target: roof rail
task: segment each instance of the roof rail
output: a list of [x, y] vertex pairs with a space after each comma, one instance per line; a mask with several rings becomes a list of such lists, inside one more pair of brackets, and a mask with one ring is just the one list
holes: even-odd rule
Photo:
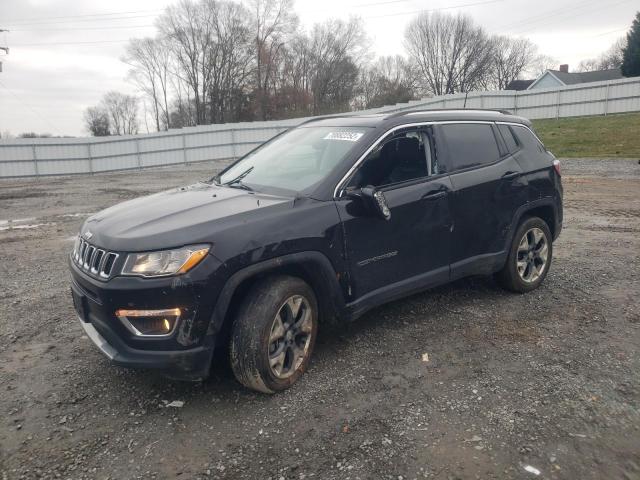
[[394, 118], [402, 116], [409, 114], [416, 114], [438, 112], [450, 112], [454, 111], [477, 112], [493, 112], [502, 114], [507, 115], [512, 115], [512, 111], [501, 109], [489, 109], [467, 108], [445, 108], [443, 109], [436, 109], [414, 110], [407, 110], [393, 113], [386, 117], [386, 119]]
[[297, 126], [305, 125], [305, 124], [317, 121], [331, 119], [343, 118], [347, 118], [351, 117], [358, 116], [358, 112], [346, 112], [341, 114], [331, 114], [318, 116], [310, 118], [299, 124]]

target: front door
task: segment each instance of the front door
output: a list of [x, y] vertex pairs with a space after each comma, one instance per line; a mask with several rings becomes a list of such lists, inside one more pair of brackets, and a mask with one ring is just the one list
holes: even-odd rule
[[347, 255], [350, 268], [351, 300], [358, 300], [364, 296], [380, 294], [386, 298], [395, 289], [406, 293], [412, 287], [426, 288], [434, 284], [446, 282], [449, 276], [449, 242], [451, 219], [448, 202], [451, 185], [448, 176], [439, 172], [433, 145], [434, 140], [430, 131], [412, 128], [395, 133], [378, 145], [356, 171], [347, 188], [356, 189], [371, 185], [384, 193], [391, 213], [390, 219], [385, 220], [372, 215], [359, 199], [339, 198], [336, 203], [344, 228]]

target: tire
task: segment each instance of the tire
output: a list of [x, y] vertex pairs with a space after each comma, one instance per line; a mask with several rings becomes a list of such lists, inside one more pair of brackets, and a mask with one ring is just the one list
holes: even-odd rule
[[309, 363], [317, 335], [318, 309], [316, 297], [311, 287], [299, 278], [279, 275], [265, 278], [253, 286], [246, 295], [238, 311], [233, 324], [230, 343], [230, 363], [236, 379], [246, 387], [265, 393], [272, 393], [284, 390], [294, 384], [305, 371]]
[[505, 289], [519, 293], [525, 293], [538, 288], [545, 278], [551, 266], [553, 248], [551, 232], [546, 222], [538, 217], [526, 217], [521, 223], [515, 232], [505, 265], [496, 275], [497, 282]]

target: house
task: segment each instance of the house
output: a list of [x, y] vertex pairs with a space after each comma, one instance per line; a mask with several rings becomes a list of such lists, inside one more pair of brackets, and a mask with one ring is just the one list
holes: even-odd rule
[[505, 90], [513, 90], [517, 91], [541, 89], [544, 88], [553, 88], [570, 85], [602, 81], [615, 80], [623, 78], [620, 68], [611, 69], [587, 72], [569, 72], [569, 65], [560, 65], [559, 70], [547, 70], [536, 79], [530, 80], [515, 80], [511, 82], [506, 86]]
[[560, 70], [547, 70], [543, 73], [528, 86], [527, 90], [547, 88], [553, 88], [586, 83], [622, 79], [623, 77], [620, 68], [587, 72], [569, 72], [569, 65], [560, 65]]
[[531, 84], [532, 84], [536, 81], [534, 80], [513, 80], [506, 86], [505, 90], [513, 90], [518, 91], [527, 90]]

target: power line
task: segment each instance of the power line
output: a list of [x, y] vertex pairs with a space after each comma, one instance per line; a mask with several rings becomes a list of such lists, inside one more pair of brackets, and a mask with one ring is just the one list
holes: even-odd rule
[[630, 27], [629, 26], [625, 26], [625, 27], [614, 30], [609, 31], [594, 35], [593, 35], [588, 38], [594, 38], [608, 35], [610, 34], [629, 30]]
[[127, 42], [131, 39], [124, 39], [120, 40], [106, 40], [94, 41], [72, 42], [49, 42], [39, 43], [17, 44], [13, 45], [16, 47], [41, 46], [56, 45], [86, 45], [99, 44], [114, 43]]
[[572, 4], [550, 10], [537, 15], [499, 26], [494, 29], [497, 30], [502, 30], [516, 27], [520, 28], [543, 21], [545, 21], [556, 15], [570, 11], [574, 12], [576, 8], [587, 6], [591, 4], [599, 3], [599, 0], [592, 0], [582, 1], [582, 0]]
[[138, 15], [124, 16], [105, 18], [89, 18], [73, 20], [40, 21], [36, 22], [13, 23], [9, 26], [23, 27], [21, 26], [46, 25], [53, 25], [74, 23], [85, 22], [100, 22], [113, 21], [135, 19], [142, 18], [157, 17], [159, 14], [147, 14], [143, 15]]
[[[571, 12], [567, 12], [559, 15], [560, 18], [557, 16], [549, 21], [549, 24], [553, 24], [559, 21], [564, 21], [568, 18], [575, 18], [600, 11], [605, 10], [618, 5], [632, 1], [637, 1], [635, 0], [623, 0], [621, 1], [598, 8], [592, 10], [582, 11], [578, 13]], [[530, 27], [518, 33], [521, 34], [529, 33], [539, 27], [536, 26], [534, 27]]]
[[141, 13], [156, 12], [161, 12], [163, 9], [154, 9], [150, 10], [145, 10], [129, 11], [119, 12], [101, 13], [78, 15], [50, 17], [52, 16], [31, 18], [16, 19], [5, 21], [7, 23], [12, 25], [18, 23], [30, 22], [35, 21], [45, 21], [65, 19], [71, 19], [93, 17], [100, 17], [116, 15], [124, 15]]
[[30, 110], [36, 117], [45, 123], [49, 125], [52, 129], [55, 132], [59, 135], [61, 135], [60, 131], [57, 129], [55, 125], [43, 116], [37, 111], [27, 103], [21, 100], [12, 90], [7, 87], [0, 81], [0, 87], [4, 88], [10, 94], [20, 103]]
[[97, 26], [85, 27], [70, 27], [56, 28], [58, 27], [50, 28], [37, 28], [17, 29], [13, 29], [12, 32], [45, 31], [58, 31], [81, 30], [88, 31], [97, 30], [120, 29], [138, 28], [142, 28], [155, 27], [155, 24], [147, 24], [145, 25], [132, 25], [128, 26], [124, 25], [116, 26], [107, 26], [101, 27]]
[[502, 2], [506, 0], [487, 0], [485, 1], [477, 2], [437, 8], [429, 9], [423, 9], [404, 12], [390, 13], [382, 15], [368, 16], [363, 16], [364, 19], [383, 18], [393, 16], [411, 15], [412, 14], [427, 12], [431, 12], [447, 10], [459, 8], [471, 7], [488, 4]]

